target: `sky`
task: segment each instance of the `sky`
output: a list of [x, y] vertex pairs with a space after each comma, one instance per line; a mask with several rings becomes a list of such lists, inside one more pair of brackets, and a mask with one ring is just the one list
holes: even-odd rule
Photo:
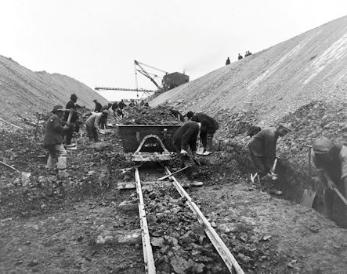
[[[0, 55], [10, 57], [31, 70], [65, 74], [82, 82], [92, 88], [103, 87], [136, 88], [134, 59], [167, 72], [185, 72], [193, 80], [223, 66], [227, 57], [236, 62], [238, 53], [244, 54], [247, 49], [255, 53], [340, 17], [347, 15], [347, 0], [193, 0], [37, 0], [0, 0], [1, 7], [0, 26], [1, 39], [0, 46]], [[106, 91], [100, 93], [109, 100], [118, 100], [122, 98], [136, 98], [136, 92]], [[152, 82], [141, 75], [137, 76], [137, 88], [156, 89]], [[161, 75], [160, 71], [155, 71], [145, 67], [146, 71]], [[156, 82], [162, 83], [159, 77]]]

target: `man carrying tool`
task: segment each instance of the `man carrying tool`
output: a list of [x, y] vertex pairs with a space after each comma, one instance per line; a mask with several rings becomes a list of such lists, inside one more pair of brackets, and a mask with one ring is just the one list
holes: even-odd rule
[[276, 129], [272, 128], [267, 128], [262, 130], [253, 136], [252, 140], [249, 142], [248, 147], [250, 151], [251, 158], [257, 170], [258, 176], [262, 177], [270, 173], [272, 167], [276, 157], [276, 151], [277, 139], [286, 135], [290, 130], [288, 125], [279, 125]]
[[100, 130], [100, 124], [102, 120], [103, 119], [107, 119], [108, 111], [106, 110], [102, 111], [104, 112], [98, 113], [92, 113], [92, 114], [86, 121], [86, 130], [90, 141], [93, 141], [98, 142], [98, 133]]
[[[183, 125], [174, 133], [173, 138], [173, 145], [176, 151], [180, 155], [181, 169], [189, 165], [195, 165], [200, 163], [195, 159], [195, 155], [197, 148], [197, 138], [201, 127], [200, 123], [189, 121]], [[187, 177], [190, 181], [194, 181], [193, 180], [192, 172], [193, 173], [192, 166], [184, 170]]]
[[324, 182], [327, 187], [324, 191], [323, 195], [328, 217], [334, 219], [336, 214], [340, 214], [345, 217], [344, 223], [347, 224], [347, 158], [347, 147], [343, 145], [333, 143], [332, 141], [325, 137], [322, 137], [314, 140], [312, 147], [313, 151], [313, 161], [315, 165], [319, 170], [319, 181]]
[[67, 163], [67, 153], [63, 145], [63, 132], [68, 130], [68, 126], [63, 126], [63, 121], [62, 121], [64, 114], [64, 108], [60, 105], [55, 105], [46, 125], [44, 141], [44, 147], [48, 150], [49, 154], [46, 167], [47, 169], [52, 170], [58, 169], [58, 176], [62, 178], [67, 177], [66, 167]]
[[74, 131], [79, 132], [78, 115], [76, 109], [77, 108], [76, 101], [77, 103], [77, 98], [76, 94], [72, 94], [70, 97], [70, 101], [66, 104], [66, 109], [71, 110], [73, 110], [72, 111], [71, 115], [70, 112], [65, 112], [64, 119], [65, 122], [68, 122], [69, 116], [70, 114], [71, 116], [69, 123], [69, 128], [64, 132], [65, 138], [65, 145], [70, 146], [73, 134]]
[[218, 129], [219, 127], [218, 123], [211, 117], [203, 113], [195, 113], [195, 114], [191, 111], [189, 111], [186, 115], [189, 120], [201, 123], [200, 137], [202, 145], [203, 145], [203, 150], [202, 155], [208, 155], [211, 153], [210, 151], [212, 147], [212, 142], [214, 134]]

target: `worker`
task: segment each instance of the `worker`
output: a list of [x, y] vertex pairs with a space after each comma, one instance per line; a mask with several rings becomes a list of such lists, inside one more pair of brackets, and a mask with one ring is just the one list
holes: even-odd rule
[[102, 106], [95, 98], [93, 101], [95, 103], [95, 107], [94, 112], [101, 112]]
[[250, 151], [251, 158], [257, 170], [259, 176], [262, 177], [266, 175], [270, 172], [276, 157], [276, 147], [278, 138], [284, 136], [291, 131], [289, 125], [280, 124], [277, 128], [267, 128], [262, 130], [255, 134], [250, 142], [249, 141], [248, 147]]
[[133, 107], [136, 106], [134, 99], [131, 99], [131, 102], [129, 103], [129, 107]]
[[205, 155], [209, 155], [211, 153], [213, 136], [214, 136], [215, 132], [218, 130], [219, 126], [216, 120], [209, 116], [203, 113], [195, 113], [191, 111], [189, 111], [186, 115], [187, 118], [192, 121], [199, 122], [201, 123], [200, 138], [203, 148], [203, 152], [199, 154]]
[[[326, 188], [323, 192], [323, 199], [328, 217], [334, 220], [339, 219], [336, 215], [341, 214], [341, 213], [347, 217], [347, 207], [342, 201], [341, 197], [338, 197], [337, 192], [333, 190], [335, 188], [342, 194], [345, 199], [347, 199], [347, 146], [340, 144], [335, 144], [329, 139], [325, 137], [315, 139], [312, 146], [313, 152], [313, 161], [315, 165], [319, 170], [319, 175], [318, 180], [325, 183]], [[347, 225], [347, 218], [345, 218], [344, 225]]]
[[246, 57], [252, 55], [252, 53], [248, 50], [247, 50], [244, 56]]
[[182, 122], [184, 122], [184, 115], [182, 115], [179, 111], [172, 108], [169, 108], [170, 113], [178, 120]]
[[225, 65], [229, 65], [231, 62], [229, 57], [228, 57], [225, 63]]
[[67, 165], [67, 153], [64, 147], [63, 142], [63, 135], [64, 131], [68, 130], [68, 126], [63, 126], [63, 122], [64, 110], [61, 105], [55, 105], [51, 113], [46, 124], [44, 140], [43, 145], [48, 150], [49, 154], [46, 167], [49, 170], [56, 170], [57, 168], [58, 174], [57, 172], [58, 177], [65, 178], [67, 177], [66, 167]]
[[111, 109], [112, 109], [115, 114], [116, 112], [117, 107], [118, 109], [118, 102], [116, 101], [114, 102], [113, 103]]
[[193, 181], [193, 166], [195, 166], [197, 162], [195, 158], [197, 147], [197, 140], [199, 132], [201, 127], [201, 123], [194, 122], [190, 120], [183, 125], [174, 133], [173, 138], [173, 145], [177, 153], [180, 156], [181, 168], [185, 167], [189, 165], [192, 166], [185, 170], [185, 174], [190, 181]]
[[[100, 121], [100, 128], [102, 129], [106, 129], [107, 125], [107, 121], [108, 115], [107, 116], [103, 116]], [[108, 103], [108, 104], [103, 106], [101, 110], [101, 112], [106, 111], [109, 113], [110, 111], [108, 110], [112, 107], [112, 103]]]
[[242, 55], [239, 53], [238, 56], [238, 60], [239, 60], [243, 59]]
[[127, 106], [124, 102], [123, 98], [119, 103], [118, 106], [121, 110], [125, 107]]
[[100, 132], [100, 128], [101, 120], [106, 118], [108, 114], [108, 112], [109, 111], [105, 110], [102, 112], [96, 113], [92, 113], [92, 114], [86, 121], [86, 130], [90, 141], [93, 141], [98, 142], [98, 133]]
[[[65, 132], [64, 130], [65, 140], [65, 145], [70, 146], [73, 134], [74, 131], [78, 132], [79, 131], [78, 114], [76, 110], [77, 106], [76, 104], [78, 99], [76, 95], [77, 94], [71, 94], [70, 99], [70, 100], [66, 105], [66, 109], [72, 110], [71, 114], [71, 118], [68, 125], [69, 127]], [[65, 112], [64, 119], [64, 120], [67, 124], [70, 114], [70, 112]]]

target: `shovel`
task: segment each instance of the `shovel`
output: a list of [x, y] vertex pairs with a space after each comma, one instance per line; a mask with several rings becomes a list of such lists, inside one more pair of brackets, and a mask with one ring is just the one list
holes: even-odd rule
[[183, 168], [171, 173], [172, 174], [166, 175], [164, 176], [159, 178], [159, 179], [156, 180], [161, 181], [172, 176], [173, 175], [183, 171], [188, 168], [192, 166], [189, 165], [187, 166], [186, 166]]
[[0, 164], [16, 172], [21, 175], [21, 180], [23, 185], [25, 185], [29, 183], [31, 174], [30, 172], [22, 172], [12, 166], [9, 165], [1, 161], [0, 160]]

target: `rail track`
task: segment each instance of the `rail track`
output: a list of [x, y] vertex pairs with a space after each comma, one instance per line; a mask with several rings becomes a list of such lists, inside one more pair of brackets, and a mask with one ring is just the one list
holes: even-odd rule
[[[151, 241], [150, 230], [155, 230], [156, 223], [151, 222], [150, 225], [147, 219], [146, 208], [146, 200], [149, 201], [148, 194], [149, 193], [148, 189], [157, 189], [159, 184], [165, 189], [173, 186], [176, 193], [180, 196], [185, 208], [189, 208], [193, 214], [195, 221], [204, 231], [213, 247], [209, 252], [214, 252], [216, 251], [224, 264], [224, 272], [237, 273], [244, 273], [244, 272], [225, 244], [214, 229], [211, 224], [203, 214], [197, 205], [185, 190], [183, 186], [172, 173], [166, 165], [161, 165], [163, 170], [170, 180], [165, 182], [156, 180], [161, 176], [158, 172], [158, 169], [145, 169], [139, 166], [134, 167], [134, 174], [135, 182], [132, 186], [136, 188], [139, 215], [142, 234], [142, 244], [145, 273], [156, 273], [156, 262], [153, 253]], [[132, 188], [127, 185], [120, 185], [119, 188], [122, 189]], [[152, 173], [148, 176], [148, 172]], [[157, 198], [162, 199], [162, 196]]]

